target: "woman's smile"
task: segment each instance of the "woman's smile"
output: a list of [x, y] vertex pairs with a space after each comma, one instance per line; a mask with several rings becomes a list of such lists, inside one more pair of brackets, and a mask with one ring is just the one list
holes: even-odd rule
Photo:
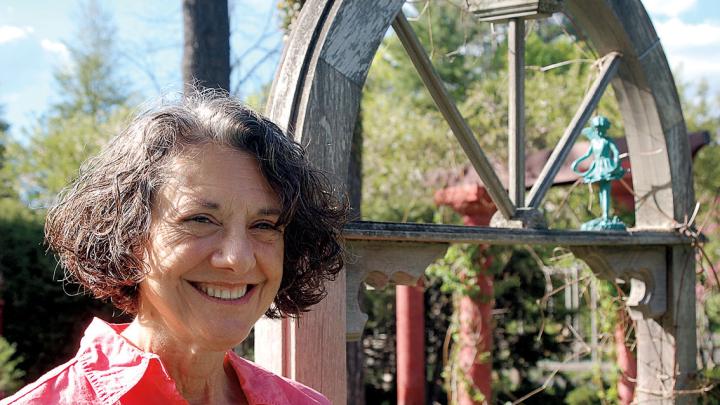
[[247, 302], [251, 295], [255, 285], [251, 284], [224, 285], [212, 283], [189, 282], [196, 290], [208, 298], [216, 300], [225, 303], [240, 303]]

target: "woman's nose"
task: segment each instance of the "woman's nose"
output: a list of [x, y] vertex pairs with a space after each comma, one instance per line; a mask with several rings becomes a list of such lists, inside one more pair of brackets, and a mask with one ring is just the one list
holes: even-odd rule
[[238, 273], [246, 272], [254, 268], [256, 263], [255, 254], [252, 243], [246, 231], [235, 231], [224, 234], [222, 242], [218, 245], [211, 258], [211, 265], [217, 268], [231, 270]]

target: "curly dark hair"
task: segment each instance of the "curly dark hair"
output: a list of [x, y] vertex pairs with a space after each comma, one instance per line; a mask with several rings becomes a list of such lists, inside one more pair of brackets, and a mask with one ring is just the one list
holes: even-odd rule
[[136, 116], [127, 128], [111, 140], [100, 153], [83, 164], [77, 178], [62, 192], [48, 213], [45, 226], [46, 240], [49, 246], [58, 256], [67, 280], [78, 283], [99, 299], [108, 299], [121, 310], [135, 314], [138, 308], [138, 285], [146, 274], [142, 255], [148, 239], [154, 198], [163, 182], [166, 165], [188, 146], [212, 143], [227, 146], [251, 154], [258, 160], [263, 174], [280, 199], [283, 211], [278, 223], [285, 226], [284, 238], [285, 242], [283, 273], [280, 289], [266, 315], [271, 318], [298, 316], [326, 296], [325, 282], [334, 279], [343, 266], [343, 251], [340, 241], [340, 231], [346, 220], [347, 204], [336, 197], [327, 178], [310, 163], [302, 146], [295, 142], [275, 124], [220, 90], [192, 91], [175, 101], [163, 103]]

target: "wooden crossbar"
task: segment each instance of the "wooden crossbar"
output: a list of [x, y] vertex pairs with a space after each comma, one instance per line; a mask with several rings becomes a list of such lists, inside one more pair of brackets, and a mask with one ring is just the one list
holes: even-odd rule
[[401, 10], [393, 21], [392, 26], [436, 105], [447, 122], [477, 173], [482, 180], [489, 195], [504, 217], [508, 219], [513, 217], [515, 210], [515, 206], [510, 199], [492, 165], [482, 149], [471, 129], [461, 114], [444, 86], [442, 80], [435, 70], [429, 58], [409, 23]]
[[529, 244], [534, 245], [584, 246], [647, 246], [670, 245], [689, 245], [693, 240], [675, 231], [636, 230], [620, 231], [600, 231], [517, 229], [430, 224], [356, 221], [349, 223], [344, 230], [344, 238], [348, 241], [382, 241], [436, 243], [469, 243], [503, 245]]

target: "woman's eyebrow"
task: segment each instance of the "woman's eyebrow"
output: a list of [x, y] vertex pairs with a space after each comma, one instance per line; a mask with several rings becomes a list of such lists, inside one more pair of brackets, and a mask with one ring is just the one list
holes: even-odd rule
[[259, 210], [258, 213], [259, 215], [270, 216], [279, 216], [282, 214], [282, 210], [280, 208], [272, 207], [267, 207]]
[[220, 204], [216, 202], [209, 200], [201, 198], [195, 198], [192, 202], [193, 204], [198, 206], [200, 208], [212, 210], [219, 210], [220, 208]]

